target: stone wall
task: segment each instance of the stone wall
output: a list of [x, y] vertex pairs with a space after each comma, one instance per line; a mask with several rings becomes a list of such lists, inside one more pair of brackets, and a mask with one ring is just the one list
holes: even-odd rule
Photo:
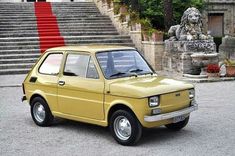
[[222, 39], [222, 43], [219, 48], [220, 58], [222, 62], [225, 58], [229, 58], [230, 59], [235, 60], [235, 37], [227, 36], [226, 36]]
[[145, 58], [155, 70], [162, 70], [162, 57], [164, 53], [164, 42], [154, 42], [144, 41], [142, 42], [143, 50]]

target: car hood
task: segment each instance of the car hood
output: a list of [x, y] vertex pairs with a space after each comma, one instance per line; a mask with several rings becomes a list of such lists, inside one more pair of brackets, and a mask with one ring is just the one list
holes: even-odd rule
[[128, 97], [137, 98], [141, 98], [168, 93], [170, 92], [174, 92], [182, 90], [189, 89], [195, 87], [191, 84], [188, 84], [188, 83], [176, 80], [163, 77], [155, 76], [141, 76], [137, 77], [133, 77], [121, 79], [117, 79], [112, 82], [110, 82], [109, 87], [109, 91], [111, 95]]

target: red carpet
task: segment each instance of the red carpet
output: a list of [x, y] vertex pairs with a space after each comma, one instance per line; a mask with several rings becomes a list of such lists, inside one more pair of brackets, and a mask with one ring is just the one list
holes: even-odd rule
[[60, 37], [60, 32], [58, 26], [56, 16], [54, 16], [52, 12], [51, 5], [49, 2], [35, 2], [34, 5], [36, 18], [37, 20], [37, 26], [40, 43], [40, 47], [41, 53], [42, 53], [49, 48], [61, 46], [65, 45], [64, 40], [64, 39], [61, 35]]

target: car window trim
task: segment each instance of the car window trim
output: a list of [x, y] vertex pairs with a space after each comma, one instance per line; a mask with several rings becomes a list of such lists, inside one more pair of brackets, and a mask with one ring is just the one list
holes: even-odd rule
[[[91, 57], [93, 56], [90, 56], [87, 68], [86, 74], [86, 78], [89, 79], [94, 79], [95, 80], [100, 79], [100, 77], [96, 66], [93, 58]], [[90, 60], [92, 60], [94, 66], [97, 74], [99, 76], [96, 78], [88, 78], [87, 75], [90, 63]]]

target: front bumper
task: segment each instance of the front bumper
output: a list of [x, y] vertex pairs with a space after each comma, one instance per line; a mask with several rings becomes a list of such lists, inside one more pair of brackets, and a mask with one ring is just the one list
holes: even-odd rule
[[198, 105], [196, 104], [192, 105], [190, 107], [180, 110], [168, 113], [156, 115], [150, 116], [144, 116], [144, 121], [147, 122], [154, 122], [164, 120], [170, 119], [178, 116], [186, 115], [198, 109]]

